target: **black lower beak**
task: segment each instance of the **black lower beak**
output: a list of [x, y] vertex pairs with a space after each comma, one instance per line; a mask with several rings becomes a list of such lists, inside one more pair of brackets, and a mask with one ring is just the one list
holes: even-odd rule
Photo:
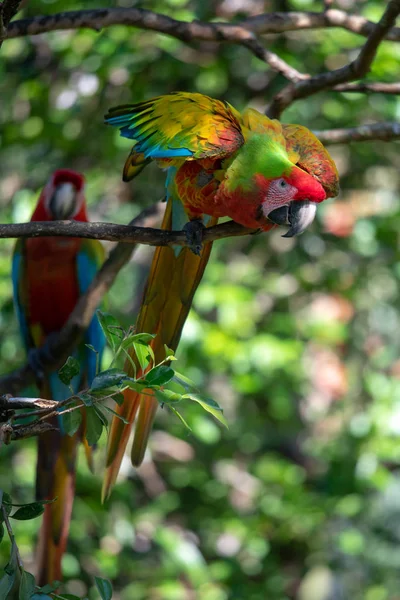
[[289, 204], [275, 209], [268, 214], [268, 219], [278, 225], [290, 225], [290, 229], [281, 237], [290, 238], [303, 233], [308, 226], [312, 223], [315, 217], [317, 204], [306, 200], [304, 201], [293, 201]]
[[289, 205], [285, 205], [271, 211], [268, 215], [268, 219], [277, 225], [286, 225], [290, 224], [289, 219]]

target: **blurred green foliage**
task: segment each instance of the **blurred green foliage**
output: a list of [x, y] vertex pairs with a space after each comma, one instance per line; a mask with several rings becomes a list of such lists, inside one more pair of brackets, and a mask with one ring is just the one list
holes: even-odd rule
[[[264, 600], [340, 600], [396, 600], [400, 584], [400, 444], [400, 316], [398, 304], [400, 270], [398, 260], [400, 220], [398, 143], [375, 142], [332, 147], [341, 175], [341, 197], [319, 208], [316, 225], [297, 240], [281, 239], [280, 232], [217, 242], [178, 350], [179, 367], [222, 406], [230, 428], [223, 429], [194, 404], [183, 411], [192, 428], [191, 436], [169, 412], [160, 410], [145, 464], [137, 471], [124, 461], [118, 486], [106, 506], [99, 504], [105, 437], [98, 449], [96, 476], [88, 472], [83, 459], [80, 464], [70, 541], [63, 565], [69, 592], [96, 600], [95, 574], [112, 580], [119, 600]], [[100, 31], [67, 31], [4, 42], [0, 67], [0, 222], [28, 221], [40, 189], [56, 167], [71, 167], [86, 173], [87, 193], [92, 219], [125, 223], [147, 205], [163, 196], [163, 174], [150, 166], [130, 185], [121, 183], [121, 169], [130, 144], [101, 123], [104, 112], [111, 106], [177, 90], [197, 91], [224, 98], [240, 109], [250, 105], [260, 109], [285, 82], [241, 47], [200, 43], [190, 47], [166, 36], [119, 26]], [[284, 113], [283, 120], [322, 129], [400, 118], [400, 100], [395, 96], [350, 94], [329, 92], [297, 102]], [[337, 29], [268, 36], [266, 45], [302, 72], [316, 73], [343, 65], [363, 41], [359, 36]], [[256, 1], [147, 0], [140, 6], [185, 20], [218, 18], [233, 21], [253, 12], [282, 10], [282, 1]], [[0, 241], [0, 373], [6, 373], [23, 362], [24, 354], [13, 312], [10, 277], [11, 240]], [[0, 485], [17, 502], [32, 502], [36, 443], [31, 440], [1, 448]], [[128, 326], [138, 306], [151, 251], [141, 248], [130, 265], [123, 269], [109, 296], [109, 311]], [[400, 44], [383, 43], [369, 79], [391, 81], [397, 76]], [[15, 532], [27, 569], [32, 571], [38, 519], [15, 524]], [[30, 0], [24, 12], [27, 17], [66, 9], [61, 0]], [[337, 3], [376, 20], [382, 14], [382, 1]], [[283, 3], [288, 10], [321, 10], [321, 2], [294, 0]], [[3, 540], [0, 556], [5, 565], [10, 549]], [[88, 8], [88, 3], [70, 2], [67, 9]], [[98, 0], [89, 7], [108, 6], [106, 0]]]

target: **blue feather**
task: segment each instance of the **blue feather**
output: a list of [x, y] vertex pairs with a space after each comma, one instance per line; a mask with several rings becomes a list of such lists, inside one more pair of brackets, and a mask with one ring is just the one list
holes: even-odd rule
[[[78, 253], [77, 260], [77, 272], [79, 289], [81, 294], [85, 293], [97, 273], [99, 266], [92, 256], [85, 249], [85, 242], [82, 245], [83, 250]], [[85, 343], [92, 345], [99, 354], [100, 359], [105, 346], [105, 338], [96, 315], [95, 314], [85, 334]], [[85, 347], [85, 359], [88, 382], [89, 386], [96, 374], [97, 358], [96, 353]], [[86, 244], [91, 243], [86, 241]]]
[[19, 293], [19, 289], [21, 280], [24, 275], [23, 272], [23, 256], [21, 250], [22, 244], [18, 243], [14, 252], [12, 262], [12, 274], [13, 292], [14, 304], [16, 311], [20, 329], [24, 344], [27, 351], [30, 349], [30, 336], [24, 308], [21, 303]]

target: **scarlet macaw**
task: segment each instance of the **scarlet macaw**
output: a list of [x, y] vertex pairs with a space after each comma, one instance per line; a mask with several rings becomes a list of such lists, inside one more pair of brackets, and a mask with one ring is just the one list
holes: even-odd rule
[[[124, 167], [123, 177], [125, 181], [132, 180], [153, 158], [162, 169], [167, 169], [166, 194], [168, 202], [162, 228], [180, 230], [188, 218], [192, 223], [206, 215], [211, 217], [206, 224], [214, 225], [219, 217], [228, 216], [244, 226], [268, 231], [277, 224], [287, 223], [292, 226], [286, 235], [291, 236], [302, 232], [315, 216], [317, 203], [338, 194], [338, 174], [333, 160], [318, 139], [305, 126], [287, 125], [270, 119], [253, 109], [240, 113], [227, 103], [196, 93], [177, 92], [140, 103], [112, 108], [105, 118], [106, 123], [120, 128], [121, 135], [134, 140], [134, 145]], [[135, 331], [157, 334], [152, 343], [156, 361], [162, 360], [165, 355], [164, 345], [176, 349], [194, 294], [201, 279], [211, 251], [211, 243], [206, 243], [197, 257], [188, 246], [180, 250], [160, 246], [156, 249]], [[103, 497], [107, 497], [115, 481], [135, 417], [137, 421], [131, 455], [133, 465], [139, 466], [142, 461], [158, 403], [154, 398], [127, 389], [124, 402], [117, 410], [130, 424], [124, 424], [119, 418], [113, 418], [108, 443], [107, 470], [103, 487]], [[195, 240], [197, 230], [189, 228], [189, 232]], [[129, 361], [125, 368], [132, 373]]]
[[[80, 295], [86, 291], [104, 258], [102, 245], [98, 241], [73, 238], [49, 237], [43, 238], [22, 239], [17, 242], [13, 257], [12, 274], [15, 304], [22, 336], [28, 353], [44, 345], [51, 335], [56, 334], [64, 325], [74, 308]], [[61, 561], [67, 542], [75, 488], [75, 466], [78, 443], [82, 438], [82, 428], [72, 437], [63, 432], [62, 417], [58, 417], [52, 423], [60, 429], [46, 433], [39, 438], [36, 480], [36, 500], [51, 500], [57, 497], [56, 502], [46, 505], [39, 537], [37, 557], [39, 586], [61, 578]], [[63, 169], [54, 172], [41, 194], [30, 221], [46, 221], [66, 219], [88, 222], [84, 190], [84, 179], [82, 175], [71, 170]], [[84, 345], [91, 344], [101, 356], [104, 346], [104, 338], [98, 320], [95, 316], [74, 355], [81, 363], [81, 373], [70, 382], [75, 393], [90, 384], [96, 373], [96, 354]], [[42, 397], [60, 401], [71, 396], [71, 390], [59, 380], [57, 372], [52, 372], [39, 384]], [[85, 440], [85, 449], [89, 460], [91, 451]]]

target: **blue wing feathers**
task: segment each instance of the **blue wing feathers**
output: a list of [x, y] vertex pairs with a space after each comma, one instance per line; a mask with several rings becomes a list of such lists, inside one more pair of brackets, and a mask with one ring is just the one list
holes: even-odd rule
[[16, 309], [17, 316], [21, 333], [26, 350], [28, 351], [30, 346], [29, 341], [30, 338], [26, 315], [20, 297], [20, 289], [21, 281], [24, 275], [23, 272], [23, 265], [22, 244], [19, 244], [14, 252], [12, 262], [12, 277], [13, 291], [14, 305]]
[[[99, 268], [99, 264], [98, 257], [90, 252], [90, 242], [82, 243], [82, 248], [77, 257], [77, 272], [79, 288], [81, 294], [85, 293], [96, 274]], [[92, 345], [99, 354], [100, 360], [105, 346], [105, 341], [104, 336], [96, 315], [95, 314], [85, 334], [85, 343]], [[85, 359], [87, 374], [88, 384], [90, 384], [96, 374], [97, 354], [88, 348], [85, 348]]]

